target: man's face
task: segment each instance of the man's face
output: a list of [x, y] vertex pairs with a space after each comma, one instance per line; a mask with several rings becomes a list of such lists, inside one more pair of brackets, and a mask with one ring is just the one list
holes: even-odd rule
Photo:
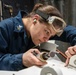
[[48, 41], [50, 37], [54, 36], [56, 33], [51, 26], [45, 23], [40, 23], [38, 20], [35, 25], [34, 23], [33, 25], [30, 33], [31, 35], [31, 37], [34, 44], [37, 45], [43, 42], [44, 42]]

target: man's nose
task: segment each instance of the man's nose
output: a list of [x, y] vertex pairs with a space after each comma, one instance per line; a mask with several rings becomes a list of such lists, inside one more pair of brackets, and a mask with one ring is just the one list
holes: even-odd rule
[[49, 39], [49, 37], [44, 37], [44, 42], [47, 42]]

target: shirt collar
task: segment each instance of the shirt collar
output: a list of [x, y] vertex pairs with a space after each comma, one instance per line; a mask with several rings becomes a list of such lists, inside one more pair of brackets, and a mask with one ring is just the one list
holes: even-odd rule
[[15, 32], [24, 32], [24, 26], [22, 20], [23, 15], [27, 15], [28, 14], [24, 11], [19, 11], [18, 15], [14, 17], [15, 26], [14, 31]]

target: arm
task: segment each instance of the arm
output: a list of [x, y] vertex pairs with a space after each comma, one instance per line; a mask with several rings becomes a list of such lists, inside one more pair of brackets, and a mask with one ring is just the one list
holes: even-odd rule
[[[20, 51], [17, 53], [12, 52], [14, 51], [18, 48], [15, 48], [15, 50], [13, 49], [11, 48], [15, 46], [12, 46], [12, 45], [16, 45], [15, 42], [13, 43], [12, 44], [10, 49], [9, 46], [10, 45], [9, 42], [11, 40], [9, 40], [11, 36], [10, 35], [9, 36], [9, 31], [10, 33], [12, 36], [11, 32], [12, 34], [11, 30], [13, 29], [10, 27], [8, 28], [7, 25], [9, 26], [9, 24], [12, 25], [10, 22], [5, 23], [3, 22], [1, 23], [0, 24], [0, 70], [8, 70], [15, 71], [20, 70], [26, 67], [29, 67], [34, 65], [41, 66], [47, 63], [45, 62], [43, 62], [39, 60], [36, 56], [31, 53], [34, 51], [36, 51], [38, 53], [40, 52], [36, 49], [31, 49], [26, 52], [22, 51], [25, 53], [20, 53]], [[12, 39], [14, 42], [15, 40]], [[10, 32], [9, 30], [7, 29], [10, 29]]]
[[66, 67], [69, 63], [69, 61], [72, 56], [76, 54], [76, 27], [71, 26], [67, 26], [64, 30], [64, 32], [61, 37], [64, 42], [67, 42], [71, 44], [71, 46], [67, 48], [67, 51], [66, 49], [65, 53], [67, 57], [65, 65]]
[[17, 71], [23, 69], [24, 67], [22, 64], [22, 54], [13, 54], [15, 55], [10, 54], [6, 54], [0, 53], [0, 70], [6, 70]]
[[[12, 54], [12, 52], [10, 52], [9, 45], [9, 38], [10, 38], [7, 25], [10, 26], [8, 25], [12, 25], [12, 22], [11, 20], [7, 21], [8, 20], [2, 21], [0, 24], [0, 70], [14, 70], [12, 71], [16, 70], [14, 71], [19, 70], [25, 67], [23, 66], [22, 61], [22, 56], [23, 54], [22, 53], [18, 54]], [[12, 26], [10, 28], [11, 31], [12, 27], [11, 29]]]
[[69, 63], [69, 60], [72, 56], [76, 54], [76, 28], [72, 26], [67, 26], [64, 30], [63, 34], [59, 37], [55, 36], [54, 39], [59, 40], [65, 42], [67, 42], [71, 44], [71, 47], [67, 47], [69, 48], [65, 51], [65, 53], [67, 57], [66, 64], [65, 65], [66, 67]]

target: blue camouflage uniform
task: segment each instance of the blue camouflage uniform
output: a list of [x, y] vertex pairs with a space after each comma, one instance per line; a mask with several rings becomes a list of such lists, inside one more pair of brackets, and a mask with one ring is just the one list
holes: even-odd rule
[[[22, 69], [25, 68], [22, 63], [22, 57], [23, 53], [27, 51], [29, 49], [33, 47], [34, 45], [31, 39], [32, 38], [28, 38], [26, 31], [24, 28], [24, 26], [22, 20], [23, 15], [26, 14], [27, 16], [26, 12], [20, 11], [17, 16], [10, 18], [4, 20], [0, 22], [0, 70], [6, 70], [17, 71]], [[71, 45], [75, 45], [76, 41], [76, 28], [71, 26], [67, 26], [64, 30], [63, 35], [62, 33], [61, 37], [56, 36], [49, 39], [59, 40], [70, 43]]]

